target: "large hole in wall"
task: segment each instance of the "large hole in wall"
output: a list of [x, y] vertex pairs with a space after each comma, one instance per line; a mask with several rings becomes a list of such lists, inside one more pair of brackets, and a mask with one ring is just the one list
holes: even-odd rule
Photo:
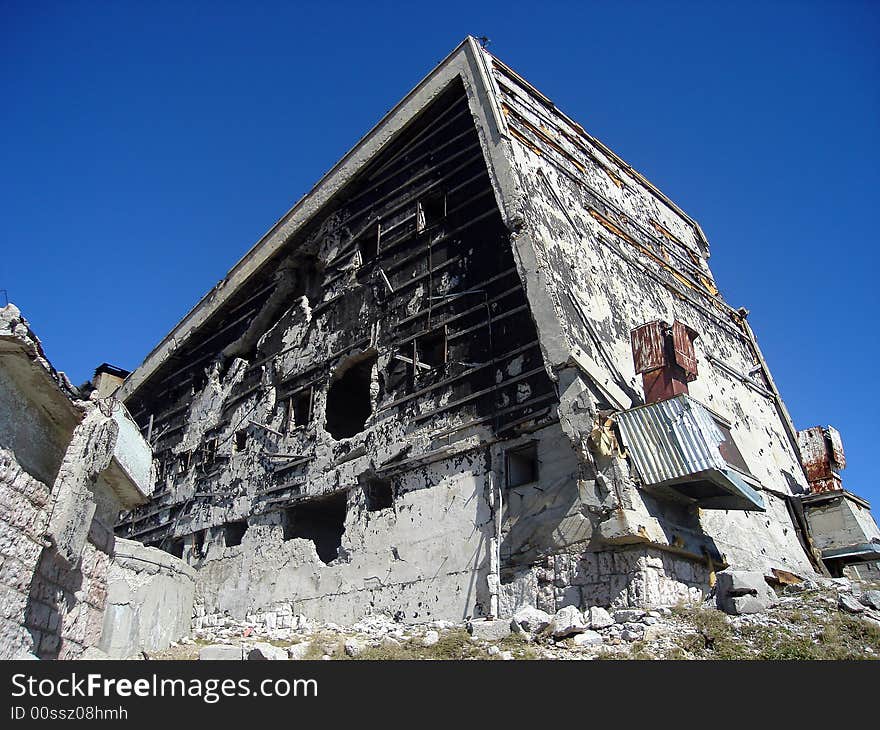
[[372, 411], [372, 405], [370, 392], [373, 368], [376, 362], [376, 355], [372, 354], [366, 358], [352, 364], [333, 380], [328, 391], [326, 410], [326, 429], [334, 439], [338, 440], [351, 437], [363, 431], [366, 422]]
[[345, 523], [347, 507], [347, 492], [341, 492], [330, 496], [311, 500], [290, 508], [285, 512], [284, 535], [285, 540], [297, 538], [312, 540], [321, 562], [328, 563], [337, 558]]
[[239, 546], [249, 525], [245, 519], [240, 521], [229, 522], [224, 524], [224, 543], [226, 547]]

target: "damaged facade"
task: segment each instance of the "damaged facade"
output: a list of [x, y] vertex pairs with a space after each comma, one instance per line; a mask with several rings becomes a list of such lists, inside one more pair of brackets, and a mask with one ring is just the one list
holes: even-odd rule
[[196, 571], [196, 619], [212, 614], [291, 616], [293, 612], [345, 624], [379, 611], [409, 622], [507, 614], [527, 603], [552, 613], [560, 607], [666, 604], [703, 595], [722, 566], [809, 574], [822, 567], [800, 497], [811, 492], [797, 436], [743, 311], [723, 301], [708, 265], [709, 247], [700, 227], [645, 179], [556, 108], [550, 100], [468, 38], [395, 108], [234, 266], [128, 378], [119, 393], [153, 452], [151, 501], [123, 516], [116, 533], [181, 557]]

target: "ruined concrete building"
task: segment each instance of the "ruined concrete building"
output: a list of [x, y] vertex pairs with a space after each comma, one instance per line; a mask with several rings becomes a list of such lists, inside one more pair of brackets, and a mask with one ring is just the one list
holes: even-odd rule
[[[806, 514], [812, 487], [801, 460], [802, 446], [743, 311], [724, 302], [708, 264], [709, 244], [697, 223], [524, 79], [468, 38], [378, 124], [230, 270], [125, 381], [119, 393], [153, 450], [154, 491], [148, 504], [125, 513], [116, 532], [179, 556], [196, 569], [196, 617], [227, 612], [239, 617], [282, 609], [344, 624], [376, 611], [410, 621], [508, 614], [528, 603], [551, 612], [563, 606], [668, 604], [706, 594], [715, 571], [725, 566], [806, 574], [825, 569]], [[875, 550], [880, 536], [868, 514], [852, 537], [863, 550]]]

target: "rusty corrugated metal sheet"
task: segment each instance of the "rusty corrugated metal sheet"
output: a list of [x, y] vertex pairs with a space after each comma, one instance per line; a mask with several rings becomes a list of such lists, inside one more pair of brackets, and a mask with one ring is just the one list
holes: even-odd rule
[[[645, 485], [675, 499], [683, 499], [708, 509], [765, 510], [766, 506], [760, 492], [747, 479], [748, 471], [739, 451], [729, 434], [703, 406], [684, 394], [670, 399], [634, 408], [616, 415], [622, 440]], [[736, 453], [737, 459], [726, 459], [722, 449], [725, 444]]]
[[631, 331], [631, 341], [635, 371], [638, 375], [647, 372], [663, 367], [666, 363], [664, 347], [664, 323], [658, 320], [639, 326]]
[[711, 415], [700, 404], [688, 397], [682, 395], [667, 400], [635, 408], [617, 415], [617, 419], [624, 442], [646, 484], [658, 484], [710, 469], [722, 469], [728, 467], [718, 448], [725, 439]]

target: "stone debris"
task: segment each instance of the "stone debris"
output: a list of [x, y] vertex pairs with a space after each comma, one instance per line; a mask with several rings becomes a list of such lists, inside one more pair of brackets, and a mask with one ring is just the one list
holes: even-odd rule
[[646, 616], [645, 610], [631, 609], [615, 611], [614, 616], [614, 622], [622, 624], [640, 621]]
[[586, 646], [597, 646], [603, 644], [604, 641], [601, 635], [595, 631], [591, 630], [587, 630], [582, 633], [577, 634], [573, 636], [572, 641], [574, 645], [579, 647]]
[[588, 624], [580, 610], [573, 606], [566, 606], [557, 611], [552, 620], [548, 628], [553, 637], [558, 638], [564, 638], [575, 634], [585, 632], [588, 628]]
[[553, 618], [551, 615], [532, 606], [525, 606], [520, 608], [514, 613], [513, 622], [522, 629], [527, 632], [536, 632], [541, 631], [550, 625]]
[[307, 641], [295, 644], [293, 644], [287, 647], [287, 655], [290, 660], [303, 660], [307, 658], [312, 648], [312, 643]]
[[756, 571], [742, 571], [726, 570], [718, 573], [715, 589], [717, 605], [724, 612], [733, 615], [760, 613], [765, 611], [778, 600], [774, 591], [765, 580], [763, 573]]
[[591, 607], [585, 612], [585, 616], [588, 620], [590, 628], [595, 630], [606, 628], [612, 626], [615, 622], [614, 618], [604, 608], [598, 607]]
[[468, 631], [475, 640], [496, 641], [500, 640], [511, 634], [510, 620], [474, 620], [468, 624]]
[[865, 606], [852, 595], [841, 593], [838, 598], [838, 606], [845, 611], [852, 614], [858, 614], [865, 611]]
[[[525, 659], [586, 660], [609, 656], [624, 658], [662, 658], [684, 654], [684, 658], [712, 658], [711, 651], [695, 652], [693, 647], [712, 646], [712, 632], [695, 623], [694, 610], [711, 623], [725, 626], [745, 644], [756, 631], [778, 631], [782, 635], [805, 637], [818, 643], [825, 624], [841, 616], [880, 628], [880, 612], [871, 605], [878, 591], [855, 588], [850, 584], [823, 579], [792, 593], [782, 584], [772, 600], [760, 597], [767, 608], [758, 613], [727, 614], [717, 608], [715, 596], [704, 602], [642, 609], [608, 610], [594, 605], [582, 611], [575, 606], [565, 606], [552, 616], [532, 607], [519, 607], [509, 619], [428, 622], [421, 624], [402, 624], [385, 614], [370, 615], [348, 627], [299, 618], [296, 631], [263, 621], [237, 620], [229, 616], [205, 616], [208, 626], [181, 640], [175, 658], [222, 659], [267, 659], [272, 660], [417, 658], [507, 660]], [[739, 576], [722, 580], [723, 589], [737, 592], [760, 589], [755, 576]], [[869, 640], [859, 650], [861, 657], [877, 657], [880, 645]], [[455, 646], [463, 647], [464, 658], [448, 651]]]
[[870, 590], [863, 592], [859, 599], [862, 604], [877, 611], [880, 611], [880, 590]]
[[265, 642], [257, 642], [250, 650], [247, 654], [247, 660], [288, 660], [288, 650]]

